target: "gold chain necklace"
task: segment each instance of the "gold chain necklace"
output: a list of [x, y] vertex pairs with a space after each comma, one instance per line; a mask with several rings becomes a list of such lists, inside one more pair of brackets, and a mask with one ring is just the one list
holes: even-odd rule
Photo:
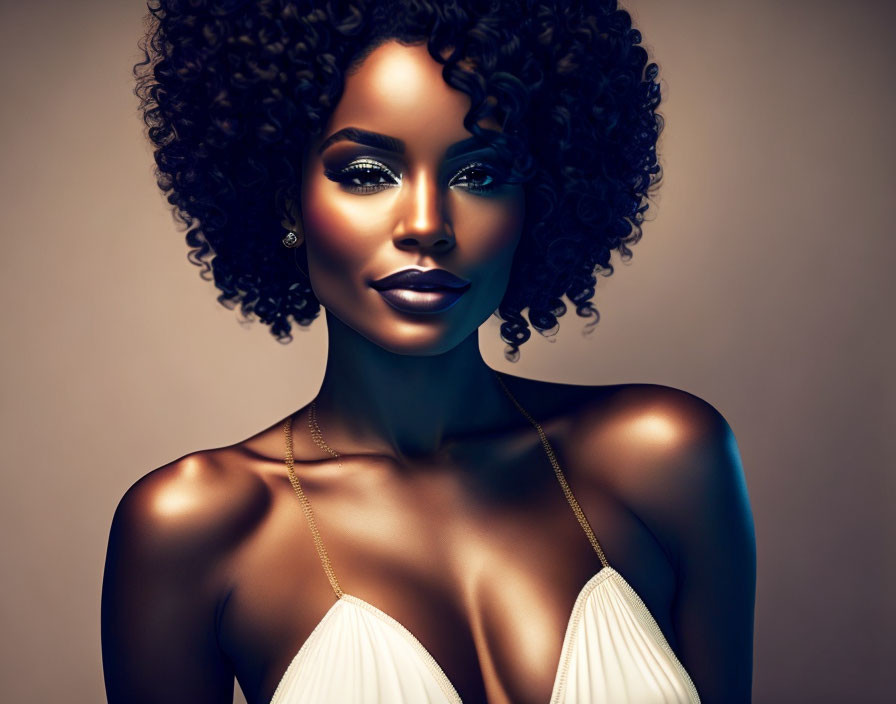
[[316, 445], [337, 460], [339, 466], [342, 467], [342, 463], [339, 459], [340, 455], [327, 445], [323, 438], [321, 430], [317, 420], [316, 406], [316, 402], [312, 401], [309, 407], [309, 413], [308, 422], [311, 436]]
[[[496, 372], [495, 377], [505, 393], [519, 411], [535, 428], [548, 458], [569, 504], [604, 567], [609, 567], [608, 562], [600, 545], [578, 502], [574, 496], [560, 467], [555, 454], [542, 427], [521, 405]], [[300, 501], [306, 518], [310, 527], [316, 548], [330, 583], [339, 598], [344, 593], [339, 585], [316, 524], [310, 504], [294, 471], [292, 432], [293, 415], [285, 421], [286, 454], [285, 461], [290, 481]], [[342, 467], [340, 455], [325, 443], [317, 418], [316, 402], [312, 401], [309, 407], [308, 424], [312, 440], [321, 449], [337, 460], [339, 466]]]
[[[286, 440], [286, 451], [285, 460], [289, 478], [293, 488], [299, 499], [313, 538], [315, 546], [329, 581], [338, 598], [342, 598], [344, 593], [339, 584], [316, 524], [310, 504], [294, 471], [294, 465], [292, 435], [293, 414], [285, 422], [284, 429]], [[326, 450], [338, 460], [339, 455], [324, 443], [316, 418], [316, 405], [313, 400], [309, 409], [309, 426], [312, 438], [318, 446]]]

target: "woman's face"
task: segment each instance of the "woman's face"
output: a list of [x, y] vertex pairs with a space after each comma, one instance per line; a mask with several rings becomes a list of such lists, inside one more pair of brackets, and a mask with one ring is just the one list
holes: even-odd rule
[[[376, 49], [346, 80], [343, 95], [319, 141], [311, 145], [303, 168], [302, 215], [311, 285], [320, 303], [340, 320], [381, 347], [399, 354], [432, 355], [447, 351], [462, 342], [495, 311], [504, 295], [524, 219], [523, 186], [504, 183], [496, 152], [476, 146], [462, 122], [471, 104], [468, 96], [443, 82], [441, 65], [430, 57], [425, 45], [404, 46], [392, 40]], [[479, 122], [482, 128], [499, 130], [495, 121]], [[409, 276], [386, 278], [410, 270]], [[423, 274], [442, 269], [442, 276]]]

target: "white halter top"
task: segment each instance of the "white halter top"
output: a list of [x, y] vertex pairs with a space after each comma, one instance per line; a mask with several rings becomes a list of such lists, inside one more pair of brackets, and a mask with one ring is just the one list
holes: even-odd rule
[[[457, 692], [437, 662], [411, 632], [386, 613], [366, 601], [343, 592], [337, 582], [305, 496], [292, 469], [291, 417], [286, 423], [287, 451], [286, 462], [292, 484], [300, 499], [327, 576], [338, 597], [295, 656], [278, 685], [270, 704], [463, 704]], [[604, 566], [584, 585], [576, 600], [567, 626], [549, 704], [700, 704], [696, 688], [640, 597], [618, 572], [610, 567], [563, 475], [542, 430], [504, 386], [511, 399], [537, 429], [568, 500]], [[308, 425], [314, 421], [315, 410], [312, 404]]]

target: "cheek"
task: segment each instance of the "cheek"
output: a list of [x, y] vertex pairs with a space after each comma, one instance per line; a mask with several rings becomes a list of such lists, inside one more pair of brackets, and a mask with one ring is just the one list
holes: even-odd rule
[[311, 272], [315, 278], [322, 279], [329, 274], [343, 275], [347, 272], [356, 272], [366, 264], [377, 247], [384, 228], [387, 224], [383, 218], [361, 198], [350, 198], [338, 190], [337, 185], [328, 181], [324, 183], [311, 183], [303, 195], [303, 222]]
[[455, 228], [463, 242], [468, 260], [481, 262], [482, 266], [491, 267], [498, 265], [509, 265], [520, 239], [525, 213], [522, 197], [510, 197], [492, 202], [488, 206], [465, 212], [456, 219]]

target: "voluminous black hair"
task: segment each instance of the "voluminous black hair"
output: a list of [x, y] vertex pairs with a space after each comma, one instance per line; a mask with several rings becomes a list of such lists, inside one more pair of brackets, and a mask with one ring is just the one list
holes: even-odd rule
[[[593, 303], [597, 273], [612, 274], [611, 252], [631, 258], [630, 246], [639, 240], [649, 193], [661, 177], [655, 148], [662, 126], [657, 66], [649, 60], [628, 14], [613, 0], [298, 0], [151, 0], [144, 61], [135, 67], [141, 109], [155, 153], [157, 182], [187, 230], [189, 257], [220, 290], [218, 301], [268, 325], [279, 341], [291, 341], [291, 321], [308, 326], [321, 310], [309, 284], [281, 243], [289, 203], [299, 203], [301, 165], [306, 146], [321, 132], [342, 94], [345, 77], [377, 46], [390, 38], [408, 44], [425, 42], [433, 58], [442, 64], [447, 84], [470, 95], [472, 105], [464, 126], [505, 155], [515, 177], [524, 182], [527, 216], [507, 290], [498, 310], [508, 358], [517, 359], [519, 346], [530, 337], [529, 324], [544, 335], [554, 334], [566, 307], [561, 299], [565, 294], [580, 316], [600, 319]], [[475, 123], [490, 114], [503, 126], [501, 135], [484, 134]]]

